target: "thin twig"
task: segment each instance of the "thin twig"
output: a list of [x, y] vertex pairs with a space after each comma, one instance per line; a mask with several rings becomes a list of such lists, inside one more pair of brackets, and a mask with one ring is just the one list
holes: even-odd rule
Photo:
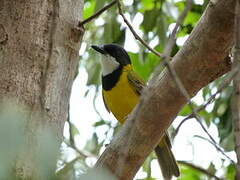
[[177, 20], [174, 28], [172, 32], [169, 37], [167, 44], [165, 48], [165, 51], [170, 51], [170, 55], [172, 50], [172, 49], [176, 41], [176, 35], [178, 31], [179, 27], [183, 22], [188, 12], [191, 8], [192, 6], [192, 2], [193, 4], [192, 0], [188, 0], [186, 3], [185, 7], [181, 14], [180, 15]]
[[[204, 137], [197, 135], [193, 136], [204, 140], [205, 140], [211, 144], [216, 148], [215, 143], [208, 139]], [[229, 156], [226, 155], [226, 153], [222, 153], [223, 151], [224, 150], [219, 151], [221, 152], [221, 154], [229, 159], [233, 165], [236, 164], [233, 160], [231, 160]]]
[[84, 158], [84, 159], [88, 157], [87, 155], [86, 155], [77, 148], [75, 144], [68, 143], [67, 141], [63, 142], [68, 146], [72, 148], [74, 150], [83, 158]]
[[92, 157], [99, 158], [97, 156], [90, 153], [91, 152], [84, 153], [86, 152], [83, 152], [77, 148], [75, 144], [73, 145], [72, 145], [68, 142], [65, 140], [64, 142], [67, 146], [71, 148], [75, 151], [84, 159], [86, 159], [88, 157]]
[[177, 160], [178, 164], [187, 166], [192, 168], [200, 172], [201, 172], [211, 178], [215, 178], [217, 180], [225, 180], [227, 179], [218, 177], [212, 173], [205, 169], [201, 167], [195, 165], [189, 162], [183, 161], [178, 161]]
[[67, 174], [69, 170], [72, 170], [73, 169], [73, 165], [82, 157], [78, 156], [69, 162], [65, 163], [65, 166], [56, 172], [56, 176], [59, 177], [61, 177]]
[[[189, 10], [191, 9], [192, 5], [192, 0], [188, 0], [186, 3], [185, 7], [183, 11], [180, 15], [177, 20], [174, 28], [168, 39], [168, 41], [165, 47], [163, 55], [163, 58], [167, 58], [168, 60], [172, 60], [171, 59], [166, 57], [171, 57], [171, 53], [174, 45], [176, 41], [176, 35], [178, 31], [179, 27], [183, 22]], [[153, 72], [153, 75], [149, 83], [150, 84], [156, 80], [158, 75], [159, 75], [162, 69], [162, 67], [161, 69], [162, 63], [160, 63], [155, 69]], [[163, 59], [163, 63], [165, 63], [166, 59], [165, 61]]]
[[70, 121], [70, 112], [69, 114], [70, 110], [69, 106], [70, 108], [70, 106], [69, 104], [68, 109], [68, 115], [67, 120], [69, 127], [69, 141], [71, 145], [71, 146], [75, 146], [75, 143], [73, 135], [73, 130], [72, 123]]
[[117, 0], [113, 0], [112, 2], [105, 6], [101, 9], [99, 10], [94, 14], [88, 18], [78, 23], [80, 24], [77, 26], [81, 27], [85, 24], [88, 23], [99, 16], [108, 9], [112, 7], [112, 6], [116, 4]]
[[[237, 74], [239, 70], [239, 68], [236, 68], [234, 69], [230, 72], [229, 72], [227, 77], [226, 78], [215, 93], [207, 100], [208, 101], [199, 107], [195, 109], [197, 110], [195, 111], [199, 112], [203, 110], [215, 99], [217, 95], [223, 91], [231, 82], [233, 79]], [[174, 137], [176, 136], [180, 129], [183, 124], [188, 120], [192, 118], [194, 118], [194, 116], [192, 112], [191, 114], [187, 116], [187, 117], [183, 119], [177, 127], [173, 136]]]
[[137, 41], [138, 40], [142, 44], [150, 51], [159, 57], [162, 57], [160, 58], [164, 57], [163, 54], [159, 53], [159, 52], [152, 48], [137, 34], [132, 26], [123, 13], [121, 3], [120, 4], [119, 0], [117, 1], [118, 5], [119, 13], [123, 19], [124, 21], [127, 25], [130, 30]]
[[197, 121], [200, 125], [203, 130], [208, 136], [217, 150], [222, 154], [228, 159], [230, 160], [232, 164], [235, 164], [235, 162], [221, 149], [217, 144], [215, 140], [210, 134], [206, 128], [204, 126], [202, 122], [198, 119], [196, 119]]
[[199, 135], [194, 135], [193, 137], [201, 139], [206, 141], [214, 146], [213, 142], [206, 138]]

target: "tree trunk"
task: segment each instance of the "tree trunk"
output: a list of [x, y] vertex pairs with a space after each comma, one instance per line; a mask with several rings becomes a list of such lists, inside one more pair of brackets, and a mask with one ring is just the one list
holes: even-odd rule
[[50, 130], [56, 132], [55, 137], [60, 145], [62, 138], [63, 126], [68, 114], [69, 98], [72, 84], [77, 70], [79, 59], [78, 53], [83, 33], [77, 26], [81, 18], [83, 4], [83, 0], [72, 0], [70, 1], [62, 0], [0, 0], [0, 95], [0, 104], [6, 103], [6, 101], [12, 100], [19, 105], [26, 107], [27, 121], [25, 129], [26, 145], [25, 152], [21, 153], [20, 157], [17, 161], [17, 174], [24, 178], [29, 177], [36, 173], [32, 165], [35, 159], [34, 152], [38, 144], [38, 138], [35, 131], [46, 127], [54, 129]]

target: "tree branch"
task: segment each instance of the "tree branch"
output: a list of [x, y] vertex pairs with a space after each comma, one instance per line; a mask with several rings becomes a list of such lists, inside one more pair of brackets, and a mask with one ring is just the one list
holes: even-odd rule
[[191, 8], [192, 6], [192, 2], [193, 4], [192, 0], [187, 0], [185, 6], [184, 10], [183, 11], [178, 18], [176, 22], [176, 24], [172, 32], [169, 37], [168, 42], [165, 48], [165, 52], [169, 52], [170, 55], [172, 51], [172, 49], [176, 41], [176, 35], [178, 31], [179, 27], [183, 22], [187, 14]]
[[[221, 148], [219, 147], [218, 146], [217, 150], [224, 156], [229, 160], [230, 160], [233, 165], [237, 164], [223, 151], [225, 150], [220, 149], [222, 150], [218, 150]], [[216, 148], [216, 144], [210, 140], [204, 137], [197, 135], [193, 136], [204, 140], [208, 142], [214, 146]]]
[[78, 156], [69, 162], [65, 163], [64, 167], [63, 167], [59, 170], [56, 172], [56, 176], [59, 177], [65, 176], [70, 170], [73, 170], [73, 167], [76, 162], [82, 158], [79, 156]]
[[112, 2], [105, 6], [101, 9], [99, 10], [94, 14], [88, 18], [78, 23], [80, 24], [77, 26], [81, 27], [85, 24], [88, 23], [99, 16], [108, 9], [112, 7], [112, 6], [116, 4], [117, 0], [113, 0]]
[[[142, 44], [150, 51], [154, 54], [158, 56], [159, 57], [163, 57], [165, 56], [161, 53], [160, 53], [154, 49], [149, 46], [136, 32], [132, 26], [123, 13], [121, 4], [119, 0], [117, 0], [118, 5], [119, 13], [130, 30], [135, 38], [137, 40]], [[171, 58], [170, 56], [169, 58]]]
[[201, 172], [211, 178], [213, 178], [217, 180], [227, 180], [224, 178], [220, 178], [215, 175], [211, 173], [207, 170], [203, 168], [188, 162], [184, 161], [178, 161], [177, 160], [178, 164], [190, 167], [197, 170], [197, 171]]
[[[170, 72], [174, 78], [174, 72], [167, 61], [171, 60], [170, 56], [171, 56], [172, 49], [176, 41], [176, 35], [178, 31], [179, 27], [183, 22], [189, 10], [191, 9], [192, 5], [192, 0], [187, 0], [185, 7], [183, 11], [180, 15], [177, 20], [174, 28], [168, 39], [168, 41], [165, 48], [164, 49], [163, 61], [162, 61], [165, 65], [166, 67], [167, 65], [170, 70]], [[153, 73], [153, 75], [149, 82], [150, 85], [152, 81], [154, 83], [157, 77], [160, 73], [162, 69], [162, 67], [161, 69], [162, 63], [160, 63], [155, 69]], [[177, 84], [178, 79], [176, 77], [175, 79], [174, 79]], [[175, 74], [176, 76], [176, 73]]]
[[[140, 102], [131, 114], [121, 130], [104, 152], [96, 164], [97, 167], [105, 167], [108, 169], [120, 179], [132, 179], [146, 157], [158, 143], [163, 133], [177, 115], [182, 106], [188, 101], [185, 98], [174, 82], [172, 82], [172, 76], [166, 68], [155, 83], [143, 92]], [[170, 64], [175, 70], [181, 80], [183, 85], [191, 97], [195, 95], [200, 89], [218, 77], [227, 72], [230, 68], [228, 64], [224, 60], [228, 53], [233, 41], [233, 20], [234, 14], [232, 10], [234, 7], [234, 0], [219, 0], [216, 4], [209, 6], [181, 50], [176, 54]], [[119, 169], [121, 159], [124, 159], [124, 165]]]

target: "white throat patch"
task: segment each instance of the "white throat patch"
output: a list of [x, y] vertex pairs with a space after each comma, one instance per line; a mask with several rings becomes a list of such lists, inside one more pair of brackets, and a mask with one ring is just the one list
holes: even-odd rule
[[101, 59], [102, 69], [102, 75], [105, 76], [111, 73], [119, 67], [120, 65], [115, 59], [115, 58], [109, 55], [102, 55], [102, 61]]

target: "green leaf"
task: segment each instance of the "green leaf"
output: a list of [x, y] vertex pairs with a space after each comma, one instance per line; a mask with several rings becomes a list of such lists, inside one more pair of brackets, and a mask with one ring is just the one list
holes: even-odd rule
[[94, 154], [98, 154], [98, 149], [99, 151], [98, 144], [99, 146], [98, 142], [98, 138], [96, 133], [94, 133], [91, 139], [87, 141], [87, 142], [84, 149], [85, 149], [90, 152]]
[[159, 42], [159, 47], [156, 49], [161, 52], [163, 51], [167, 41], [167, 37], [166, 33], [168, 29], [169, 23], [166, 16], [162, 11], [161, 13], [160, 11], [159, 16], [156, 23], [158, 24], [156, 26], [157, 30], [156, 32], [159, 38], [160, 44]]
[[184, 10], [185, 5], [185, 1], [178, 1], [180, 2], [176, 2], [175, 5], [178, 9], [180, 13], [181, 12]]
[[[233, 129], [232, 115], [231, 108], [231, 101], [232, 87], [228, 87], [223, 91], [221, 93], [219, 98], [215, 100], [214, 107], [212, 112], [213, 116], [214, 117], [212, 122], [215, 123], [218, 129], [218, 131], [220, 139], [220, 144], [226, 151], [230, 151], [233, 150], [234, 145], [232, 144], [234, 143], [232, 135]], [[213, 87], [219, 84], [218, 81], [215, 81], [214, 85], [213, 83], [212, 85]]]
[[213, 114], [211, 113], [209, 113], [205, 110], [203, 110], [199, 112], [199, 114], [204, 120], [207, 126], [209, 127], [211, 123], [213, 118]]
[[210, 86], [206, 86], [206, 87], [202, 89], [202, 96], [205, 102], [207, 99], [208, 98], [212, 95], [211, 92], [211, 91], [209, 87]]
[[71, 132], [73, 136], [77, 135], [81, 134], [80, 133], [77, 127], [72, 123], [71, 124], [71, 129], [72, 127], [71, 131], [73, 132]]
[[[191, 107], [187, 104], [188, 105], [185, 105], [182, 109], [179, 114], [181, 116], [186, 116], [192, 113]], [[193, 108], [197, 108], [197, 105], [193, 104], [192, 103], [193, 107]]]
[[179, 180], [202, 180], [204, 175], [195, 169], [188, 166], [182, 165], [180, 167], [180, 172], [181, 176], [178, 178], [176, 179]]
[[189, 105], [185, 105], [179, 113], [178, 115], [181, 116], [186, 116], [190, 114], [191, 114], [192, 110], [191, 112], [191, 109]]
[[200, 18], [201, 16], [201, 14], [193, 12], [190, 11], [187, 15], [185, 19], [184, 18], [184, 22], [183, 25], [192, 24], [194, 27]]
[[134, 69], [146, 82], [150, 75], [153, 71], [157, 64], [158, 66], [160, 59], [155, 55], [151, 53], [146, 54], [144, 59], [146, 60], [143, 62], [142, 62], [139, 60], [140, 58], [139, 54], [129, 53], [130, 57], [131, 58]]
[[91, 16], [94, 12], [95, 5], [96, 1], [90, 0], [92, 1], [89, 1], [84, 4], [83, 19], [85, 19]]
[[234, 165], [232, 164], [230, 164], [227, 168], [226, 172], [226, 176], [225, 174], [227, 180], [234, 180], [235, 179], [236, 169]]
[[144, 14], [144, 18], [142, 24], [144, 31], [147, 32], [152, 31], [154, 27], [155, 29], [156, 25], [156, 21], [160, 13], [160, 11], [156, 9], [152, 9], [152, 10], [145, 11]]
[[106, 122], [103, 120], [99, 120], [101, 121], [97, 121], [96, 124], [95, 122], [93, 126], [96, 127], [104, 125], [106, 125]]
[[143, 171], [147, 173], [147, 177], [151, 177], [151, 163], [153, 159], [153, 158], [150, 154], [145, 161], [142, 167], [143, 167]]
[[197, 4], [193, 4], [192, 9], [191, 7], [191, 11], [196, 13], [201, 14], [203, 13], [205, 7], [204, 7], [201, 5]]
[[105, 0], [97, 0], [95, 4], [94, 12], [96, 12], [101, 9], [104, 5], [104, 3], [107, 1]]
[[99, 62], [92, 60], [90, 60], [92, 61], [88, 63], [86, 67], [87, 69], [88, 75], [88, 79], [87, 84], [88, 86], [93, 85], [98, 85], [100, 83], [100, 79], [99, 79], [101, 71], [101, 66]]
[[138, 10], [141, 12], [152, 9], [154, 6], [154, 1], [145, 0], [141, 0], [141, 8]]
[[183, 37], [191, 33], [193, 29], [193, 25], [189, 24], [185, 25], [182, 25], [180, 30], [177, 34], [177, 37]]
[[114, 128], [113, 136], [115, 136], [120, 129], [121, 129], [121, 125], [118, 123]]
[[207, 170], [209, 172], [212, 174], [215, 174], [216, 173], [216, 169], [214, 164], [212, 163], [211, 162]]
[[221, 138], [220, 145], [220, 146], [224, 148], [224, 150], [228, 152], [233, 151], [235, 147], [234, 134], [232, 131], [231, 133], [227, 134], [229, 135], [223, 138]]
[[[226, 107], [227, 107], [223, 114], [218, 114], [217, 112], [220, 121], [219, 122], [218, 124], [217, 122], [218, 131], [219, 129], [220, 142], [229, 135], [232, 131], [232, 118], [230, 104], [230, 99], [225, 103], [227, 103]], [[219, 107], [221, 107], [223, 103], [220, 103], [220, 104], [217, 109], [219, 110]], [[216, 112], [215, 113], [216, 115]]]
[[119, 43], [120, 40], [124, 37], [125, 37], [125, 30], [121, 30], [120, 28], [120, 24], [118, 22], [116, 18], [116, 16], [114, 16], [110, 15], [107, 19], [106, 21], [107, 21], [104, 25], [104, 32], [103, 36], [105, 44], [106, 43]]

